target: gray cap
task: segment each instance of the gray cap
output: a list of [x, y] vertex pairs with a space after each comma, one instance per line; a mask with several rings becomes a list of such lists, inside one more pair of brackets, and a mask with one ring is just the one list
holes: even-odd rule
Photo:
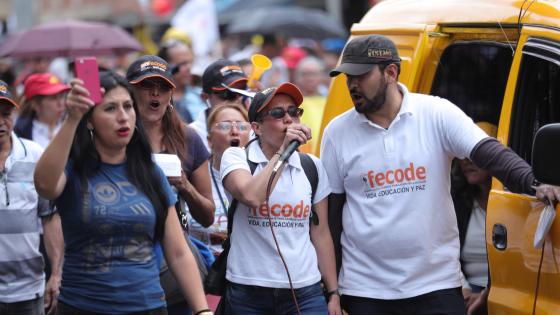
[[343, 52], [340, 65], [331, 71], [329, 75], [333, 77], [343, 73], [351, 75], [361, 75], [370, 71], [375, 64], [384, 63], [400, 63], [401, 60], [395, 45], [389, 38], [381, 35], [369, 35], [354, 38], [347, 44]]

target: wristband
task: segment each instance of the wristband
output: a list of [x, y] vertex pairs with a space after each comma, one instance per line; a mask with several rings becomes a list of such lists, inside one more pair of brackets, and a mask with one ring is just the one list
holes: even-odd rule
[[330, 291], [326, 292], [326, 296], [327, 300], [330, 300], [330, 297], [334, 295], [340, 296], [340, 294], [338, 290], [338, 288], [336, 288]]
[[213, 312], [209, 309], [204, 309], [202, 310], [201, 310], [195, 313], [195, 315], [213, 315]]

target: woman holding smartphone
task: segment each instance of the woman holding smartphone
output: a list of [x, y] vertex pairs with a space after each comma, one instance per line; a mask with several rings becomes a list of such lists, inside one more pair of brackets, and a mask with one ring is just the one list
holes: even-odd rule
[[[229, 282], [225, 293], [227, 314], [296, 314], [298, 309], [292, 298], [291, 285], [295, 290], [295, 295], [301, 314], [341, 314], [337, 285], [333, 244], [328, 226], [327, 207], [327, 197], [330, 192], [326, 172], [318, 158], [310, 156], [318, 174], [318, 182], [313, 200], [311, 183], [305, 172], [300, 155], [292, 154], [278, 172], [268, 203], [264, 203], [266, 199], [267, 184], [280, 155], [293, 140], [303, 144], [312, 137], [309, 128], [300, 124], [302, 95], [299, 89], [291, 83], [284, 83], [277, 87], [266, 89], [257, 93], [251, 103], [248, 117], [257, 138], [245, 147], [229, 147], [222, 155], [220, 171], [224, 187], [239, 201], [234, 217], [230, 251], [228, 256], [226, 277]], [[312, 206], [318, 218], [318, 224], [310, 223]], [[326, 302], [320, 283], [321, 277], [328, 295]], [[256, 165], [255, 172], [251, 174], [248, 160]], [[275, 242], [276, 238], [283, 258], [279, 255]], [[285, 271], [285, 267], [289, 270], [291, 282]], [[271, 233], [271, 224], [274, 228], [274, 234]]]
[[166, 314], [164, 294], [159, 282], [159, 271], [154, 252], [155, 242], [161, 243], [170, 266], [175, 272], [187, 299], [200, 314], [210, 314], [197, 273], [196, 262], [186, 246], [177, 217], [169, 214], [174, 212], [175, 197], [160, 168], [152, 162], [150, 146], [141, 123], [137, 118], [137, 108], [131, 88], [124, 78], [112, 73], [101, 73], [100, 82], [104, 92], [102, 102], [95, 107], [81, 81], [75, 79], [67, 99], [68, 115], [60, 130], [45, 151], [38, 163], [35, 172], [35, 183], [38, 193], [48, 199], [54, 200], [60, 214], [66, 247], [61, 292], [59, 299], [57, 314], [113, 314], [117, 313], [152, 314]]

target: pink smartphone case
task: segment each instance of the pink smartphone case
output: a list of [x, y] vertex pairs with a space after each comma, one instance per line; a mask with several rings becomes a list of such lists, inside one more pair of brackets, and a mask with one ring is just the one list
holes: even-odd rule
[[90, 92], [90, 98], [96, 105], [100, 103], [102, 98], [100, 87], [99, 74], [98, 65], [95, 57], [84, 57], [80, 58], [76, 58], [74, 63], [75, 67], [75, 76], [83, 81], [85, 88]]

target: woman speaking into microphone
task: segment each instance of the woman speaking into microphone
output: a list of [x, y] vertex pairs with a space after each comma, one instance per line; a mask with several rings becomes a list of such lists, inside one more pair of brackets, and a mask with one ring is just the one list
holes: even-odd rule
[[[280, 167], [270, 189], [271, 193], [267, 203], [267, 184], [283, 151], [294, 141], [302, 144], [311, 138], [310, 129], [299, 122], [303, 111], [299, 106], [303, 100], [302, 92], [292, 83], [283, 83], [277, 87], [266, 89], [256, 94], [249, 108], [249, 120], [257, 139], [249, 143], [246, 148], [230, 147], [222, 155], [220, 172], [224, 186], [238, 202], [232, 223], [231, 246], [228, 258], [226, 277], [229, 282], [225, 296], [226, 300], [225, 309], [227, 314], [341, 314], [339, 303], [333, 246], [327, 220], [327, 197], [330, 192], [326, 173], [320, 161], [316, 157], [293, 153]], [[308, 175], [310, 167], [315, 171], [314, 184]], [[321, 277], [324, 283], [327, 299], [320, 284]]]

